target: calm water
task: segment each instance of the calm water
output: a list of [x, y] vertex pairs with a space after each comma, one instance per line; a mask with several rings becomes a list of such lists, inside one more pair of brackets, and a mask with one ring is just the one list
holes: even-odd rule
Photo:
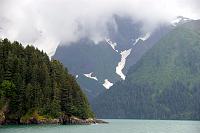
[[175, 121], [145, 120], [105, 120], [111, 123], [107, 124], [100, 124], [84, 126], [78, 125], [74, 126], [58, 125], [45, 125], [25, 126], [1, 126], [0, 129], [0, 133], [200, 133], [200, 122], [198, 121]]

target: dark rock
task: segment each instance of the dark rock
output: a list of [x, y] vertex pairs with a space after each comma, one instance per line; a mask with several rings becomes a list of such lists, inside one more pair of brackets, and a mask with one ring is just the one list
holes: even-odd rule
[[2, 124], [16, 125], [20, 124], [20, 120], [18, 119], [5, 119], [5, 123]]
[[108, 122], [102, 120], [96, 119], [95, 122], [99, 124], [108, 124]]

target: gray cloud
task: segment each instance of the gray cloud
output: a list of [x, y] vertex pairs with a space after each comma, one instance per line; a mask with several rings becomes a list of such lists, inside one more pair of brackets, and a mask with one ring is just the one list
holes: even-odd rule
[[75, 41], [82, 37], [88, 37], [97, 42], [104, 38], [107, 33], [107, 23], [115, 24], [112, 18], [113, 14], [116, 14], [122, 16], [129, 16], [137, 21], [143, 21], [145, 25], [144, 30], [153, 30], [158, 23], [171, 21], [175, 17], [180, 15], [196, 19], [200, 18], [200, 0], [131, 0], [55, 0], [42, 0], [38, 1], [34, 0], [1, 0], [0, 11], [0, 37], [6, 37], [12, 40], [17, 40], [25, 44], [29, 43], [34, 45], [39, 48], [44, 50], [51, 55], [55, 50], [60, 41], [71, 42]]

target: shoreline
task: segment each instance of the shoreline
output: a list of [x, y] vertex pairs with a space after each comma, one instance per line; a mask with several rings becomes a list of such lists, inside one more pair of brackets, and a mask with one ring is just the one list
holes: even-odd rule
[[90, 118], [86, 119], [81, 119], [73, 116], [73, 117], [62, 118], [56, 119], [50, 119], [44, 118], [46, 119], [37, 120], [36, 118], [32, 117], [25, 121], [22, 121], [18, 119], [18, 120], [15, 119], [11, 120], [7, 120], [1, 121], [0, 126], [9, 125], [52, 125], [50, 124], [55, 125], [84, 125], [101, 124], [107, 124], [109, 123], [103, 120]]

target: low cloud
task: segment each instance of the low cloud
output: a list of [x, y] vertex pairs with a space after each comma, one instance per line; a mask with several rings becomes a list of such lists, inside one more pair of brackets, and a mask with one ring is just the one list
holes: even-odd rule
[[60, 0], [42, 0], [38, 1], [34, 0], [1, 0], [0, 11], [0, 37], [3, 38], [7, 37], [12, 40], [17, 40], [25, 44], [32, 44], [40, 49], [46, 51], [49, 55], [53, 54], [57, 46], [61, 41], [68, 42], [73, 42], [83, 37], [88, 37], [93, 40], [97, 42], [104, 38], [107, 33], [107, 24], [109, 23], [114, 25], [113, 15], [116, 14], [120, 16], [128, 16], [137, 21], [143, 21], [144, 25], [145, 25], [144, 30], [153, 30], [158, 23], [170, 21], [177, 16], [183, 16], [191, 18], [196, 19], [200, 18], [200, 4], [199, 0], [129, 0]]

